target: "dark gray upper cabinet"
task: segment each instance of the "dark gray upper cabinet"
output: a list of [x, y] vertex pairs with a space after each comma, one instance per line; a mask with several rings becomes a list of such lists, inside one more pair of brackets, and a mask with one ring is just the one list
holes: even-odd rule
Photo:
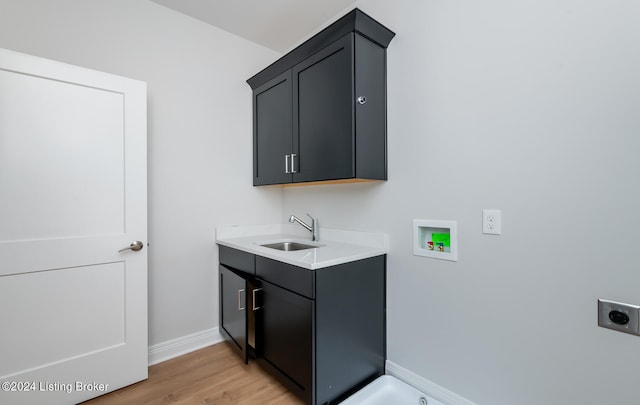
[[254, 185], [297, 183], [333, 180], [387, 180], [386, 133], [386, 48], [395, 34], [359, 10], [355, 9], [247, 81], [253, 89]]

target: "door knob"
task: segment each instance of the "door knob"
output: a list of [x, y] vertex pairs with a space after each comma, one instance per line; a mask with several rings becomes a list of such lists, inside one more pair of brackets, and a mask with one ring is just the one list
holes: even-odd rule
[[142, 250], [144, 245], [143, 244], [141, 241], [135, 241], [137, 242], [132, 242], [129, 247], [124, 248], [118, 251], [121, 253], [127, 250], [131, 250], [135, 252]]

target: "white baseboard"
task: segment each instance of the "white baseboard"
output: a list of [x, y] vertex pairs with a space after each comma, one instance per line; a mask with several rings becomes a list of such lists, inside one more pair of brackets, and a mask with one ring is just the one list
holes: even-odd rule
[[220, 333], [218, 327], [206, 330], [167, 341], [149, 347], [148, 354], [148, 362], [149, 366], [162, 362], [223, 341], [224, 339]]
[[387, 374], [395, 377], [414, 387], [425, 394], [448, 405], [476, 405], [475, 403], [455, 393], [400, 366], [388, 360], [387, 359], [385, 366]]

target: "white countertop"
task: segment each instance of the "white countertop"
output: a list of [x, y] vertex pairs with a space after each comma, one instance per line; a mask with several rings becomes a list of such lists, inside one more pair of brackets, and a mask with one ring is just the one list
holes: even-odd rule
[[[248, 226], [233, 226], [216, 228], [216, 243], [225, 246], [286, 263], [312, 270], [386, 254], [388, 245], [388, 238], [386, 234], [341, 230], [321, 227], [319, 231], [319, 241], [312, 242], [310, 233], [296, 224], [276, 224], [274, 225]], [[319, 246], [315, 248], [295, 251], [282, 251], [261, 246], [261, 245], [280, 241], [290, 241]]]

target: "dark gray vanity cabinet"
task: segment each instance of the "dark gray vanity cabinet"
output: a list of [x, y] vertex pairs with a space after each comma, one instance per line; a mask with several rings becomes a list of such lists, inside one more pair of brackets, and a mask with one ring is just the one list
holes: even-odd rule
[[[384, 373], [386, 353], [385, 316], [386, 295], [385, 291], [386, 255], [378, 256], [315, 270], [310, 270], [225, 247], [220, 245], [220, 284], [221, 330], [228, 341], [244, 356], [248, 351], [252, 352], [259, 364], [282, 382], [290, 390], [309, 404], [335, 403]], [[248, 350], [241, 351], [237, 336], [244, 337], [242, 333], [233, 334], [229, 323], [235, 324], [235, 317], [224, 314], [226, 308], [232, 308], [245, 319], [248, 335], [255, 334], [253, 345], [247, 344]], [[229, 282], [229, 272], [245, 280], [246, 284]], [[238, 311], [244, 306], [246, 311]], [[256, 315], [252, 320], [250, 313]]]
[[339, 20], [247, 81], [253, 90], [254, 185], [297, 183], [336, 180], [387, 180], [386, 133], [386, 48], [395, 34], [356, 8]]

